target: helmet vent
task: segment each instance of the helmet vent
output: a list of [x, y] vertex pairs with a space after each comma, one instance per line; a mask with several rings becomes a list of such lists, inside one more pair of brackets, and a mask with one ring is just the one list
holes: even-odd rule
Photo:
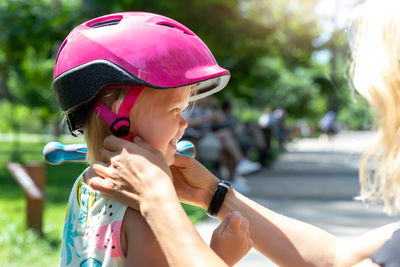
[[115, 25], [120, 24], [118, 23], [122, 20], [120, 19], [111, 19], [113, 20], [109, 20], [100, 22], [94, 24], [88, 25], [90, 28], [97, 28], [109, 26]]
[[167, 27], [176, 29], [180, 30], [185, 34], [190, 35], [192, 34], [190, 34], [184, 30], [180, 28], [178, 28], [173, 25], [166, 23], [158, 23], [160, 24], [156, 24], [158, 25]]

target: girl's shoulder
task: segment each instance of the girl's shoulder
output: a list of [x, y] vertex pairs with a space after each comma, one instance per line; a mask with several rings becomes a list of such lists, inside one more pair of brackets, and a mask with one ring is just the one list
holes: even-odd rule
[[126, 212], [122, 227], [123, 235], [121, 235], [121, 244], [127, 256], [127, 265], [146, 266], [168, 266], [167, 262], [158, 242], [151, 229], [142, 215], [138, 211], [128, 208]]
[[130, 244], [132, 241], [138, 243], [139, 245], [150, 242], [151, 244], [153, 237], [155, 241], [155, 238], [152, 231], [147, 222], [140, 212], [128, 207], [126, 211], [125, 216], [123, 222], [122, 229], [125, 233]]

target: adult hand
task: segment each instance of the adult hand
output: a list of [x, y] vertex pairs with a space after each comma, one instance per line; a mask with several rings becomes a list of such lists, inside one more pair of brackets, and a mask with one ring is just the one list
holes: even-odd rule
[[92, 178], [89, 183], [92, 188], [103, 192], [115, 198], [129, 206], [138, 209], [138, 202], [142, 209], [143, 203], [147, 201], [159, 200], [160, 196], [166, 199], [175, 199], [168, 196], [175, 195], [175, 192], [172, 183], [170, 170], [161, 152], [155, 149], [138, 137], [134, 137], [134, 142], [129, 142], [113, 136], [108, 136], [104, 141], [104, 148], [102, 148], [101, 153], [104, 162], [98, 162], [93, 165], [93, 169], [100, 177]]
[[[162, 154], [138, 138], [135, 138], [133, 143], [122, 140], [110, 135], [104, 142], [104, 148], [101, 152], [104, 161], [111, 164], [99, 163], [93, 164], [94, 171], [106, 179], [98, 177], [92, 178], [88, 184], [94, 188], [110, 195], [131, 207], [136, 207], [136, 200], [140, 205], [140, 211], [143, 216], [157, 238], [170, 266], [227, 266], [224, 262], [207, 246], [198, 234], [180, 204], [174, 189], [169, 168]], [[180, 172], [181, 185], [185, 184], [185, 176]], [[183, 252], [184, 258], [181, 253], [176, 253], [177, 249]], [[190, 164], [185, 167], [190, 168]]]
[[212, 174], [212, 173], [196, 160], [188, 156], [179, 155], [177, 152], [175, 155], [175, 163], [170, 167], [176, 192], [181, 201], [190, 204], [202, 207], [202, 208], [207, 209], [213, 195], [218, 184], [219, 179]]

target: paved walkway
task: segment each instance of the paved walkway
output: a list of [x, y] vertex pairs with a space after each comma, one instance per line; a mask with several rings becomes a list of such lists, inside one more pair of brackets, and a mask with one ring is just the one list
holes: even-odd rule
[[[379, 226], [400, 219], [385, 215], [380, 206], [367, 206], [353, 199], [359, 193], [358, 172], [359, 161], [361, 153], [367, 148], [371, 141], [372, 134], [368, 132], [343, 132], [329, 139], [303, 139], [288, 145], [288, 152], [284, 153], [274, 165], [256, 174], [247, 177], [251, 190], [248, 197], [275, 211], [303, 221], [308, 222], [344, 239], [351, 238]], [[255, 250], [253, 248], [236, 266], [244, 267], [265, 266], [276, 266]], [[205, 241], [209, 242], [213, 230], [218, 224], [217, 220], [209, 219], [196, 226]]]

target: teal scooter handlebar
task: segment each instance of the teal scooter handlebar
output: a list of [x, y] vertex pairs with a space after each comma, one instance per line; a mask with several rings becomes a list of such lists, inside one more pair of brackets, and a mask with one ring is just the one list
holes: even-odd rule
[[[87, 152], [87, 146], [84, 144], [73, 144], [65, 145], [59, 142], [55, 141], [47, 143], [43, 150], [43, 155], [47, 162], [51, 164], [56, 165], [60, 164], [63, 162], [81, 162], [85, 160]], [[177, 142], [176, 147], [178, 153], [185, 155], [190, 156], [194, 158], [196, 154], [195, 146], [190, 141], [184, 140], [180, 140], [182, 141]]]

